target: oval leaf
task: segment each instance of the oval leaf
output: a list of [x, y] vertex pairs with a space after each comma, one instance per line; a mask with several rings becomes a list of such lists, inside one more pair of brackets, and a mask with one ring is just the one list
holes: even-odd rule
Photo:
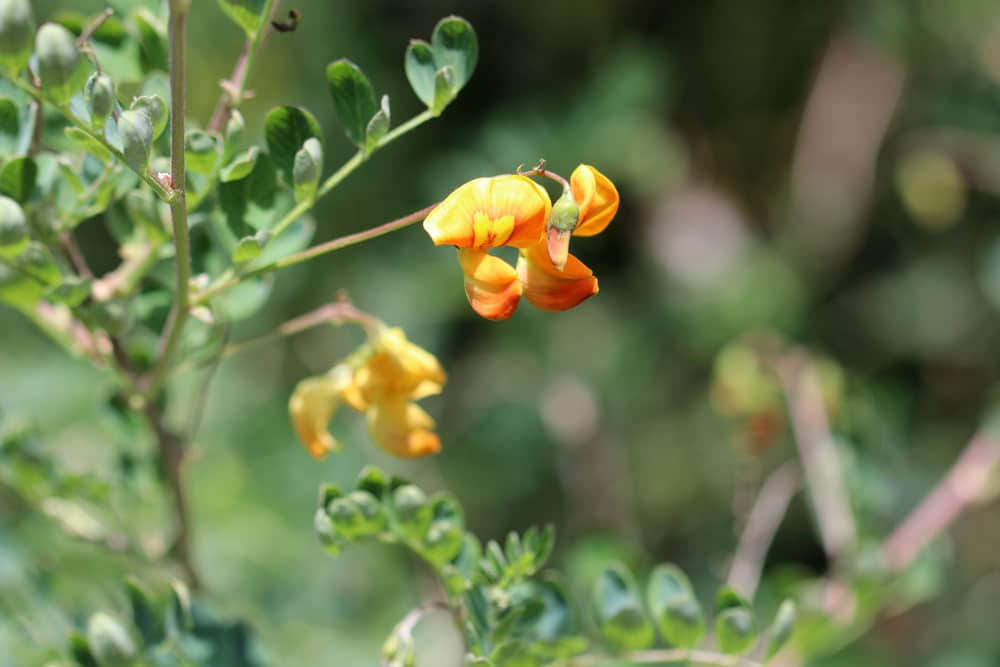
[[438, 23], [432, 34], [431, 45], [434, 54], [435, 64], [438, 69], [447, 66], [452, 68], [454, 73], [454, 92], [458, 92], [471, 78], [478, 60], [478, 41], [474, 30], [470, 23], [461, 17], [451, 16], [443, 19]]
[[404, 66], [407, 78], [414, 92], [423, 103], [429, 107], [433, 104], [434, 96], [434, 83], [436, 69], [433, 52], [429, 44], [421, 40], [412, 40], [405, 53]]
[[23, 203], [29, 199], [36, 183], [38, 171], [34, 160], [28, 157], [18, 157], [4, 164], [0, 172], [0, 193], [8, 196], [18, 202]]
[[340, 59], [328, 65], [326, 72], [327, 81], [337, 116], [351, 142], [360, 148], [366, 147], [366, 133], [368, 124], [377, 111], [376, 98], [372, 85], [364, 73], [352, 62], [346, 59]]
[[728, 654], [735, 654], [742, 653], [751, 647], [756, 640], [757, 634], [753, 618], [749, 610], [741, 607], [730, 607], [721, 612], [715, 619], [715, 637], [721, 652]]
[[273, 109], [267, 116], [265, 122], [265, 136], [269, 152], [276, 166], [290, 178], [293, 168], [295, 155], [309, 138], [316, 138], [322, 144], [321, 130], [317, 121], [307, 110], [292, 106], [284, 106]]
[[652, 645], [655, 639], [655, 631], [644, 611], [637, 595], [634, 579], [629, 571], [621, 564], [614, 564], [603, 571], [596, 581], [592, 598], [595, 614], [602, 636], [608, 644], [620, 650], [627, 651], [644, 649]]
[[796, 615], [796, 608], [795, 603], [791, 600], [785, 600], [780, 606], [772, 623], [768, 631], [768, 644], [766, 652], [766, 660], [771, 660], [783, 647], [793, 632]]
[[244, 30], [248, 37], [253, 37], [261, 24], [263, 19], [262, 15], [265, 7], [265, 0], [219, 0], [220, 7], [231, 20]]

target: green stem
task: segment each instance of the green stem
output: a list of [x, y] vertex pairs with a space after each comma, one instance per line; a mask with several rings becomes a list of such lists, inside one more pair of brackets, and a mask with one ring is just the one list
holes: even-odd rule
[[[209, 286], [192, 298], [191, 306], [203, 305], [210, 298], [235, 286], [245, 279], [292, 265], [308, 259], [394, 231], [420, 220], [433, 206], [372, 229], [343, 237], [300, 252], [268, 265], [238, 275], [231, 269], [224, 272]], [[314, 197], [300, 202], [280, 219], [271, 229], [270, 242], [285, 231], [293, 222], [312, 209], [316, 202], [332, 190], [363, 164], [371, 152], [359, 151], [324, 181]], [[436, 117], [430, 110], [425, 110], [387, 133], [378, 143], [372, 152], [385, 146], [406, 133]], [[419, 214], [420, 218], [410, 218]]]
[[288, 256], [282, 259], [238, 275], [224, 274], [219, 281], [202, 291], [192, 296], [191, 307], [201, 305], [217, 295], [234, 287], [246, 279], [262, 275], [309, 260], [321, 255], [364, 242], [406, 227], [422, 220], [438, 204], [434, 204], [379, 226], [337, 238]]
[[183, 0], [172, 0], [170, 11], [170, 80], [171, 104], [170, 123], [171, 177], [174, 188], [174, 196], [170, 203], [175, 249], [175, 272], [176, 294], [174, 303], [164, 331], [157, 361], [147, 378], [147, 397], [155, 397], [161, 388], [172, 358], [180, 342], [182, 330], [189, 313], [190, 251], [186, 203], [185, 138], [185, 29], [186, 7], [182, 7]]
[[248, 38], [228, 82], [232, 89], [225, 87], [213, 113], [209, 125], [209, 130], [220, 131], [225, 122], [227, 112], [240, 106], [243, 100], [246, 85], [260, 47], [268, 31], [270, 19], [278, 0], [267, 0], [263, 10], [261, 24], [252, 36]]
[[[75, 127], [86, 134], [92, 139], [101, 145], [123, 164], [128, 165], [123, 153], [103, 136], [81, 122], [72, 112], [68, 106], [60, 105], [46, 98], [41, 92], [22, 80], [15, 78], [8, 79], [13, 85], [27, 94], [40, 104], [44, 102], [56, 109]], [[140, 171], [132, 169], [157, 195], [163, 201], [170, 203], [175, 196], [174, 192], [168, 189], [151, 176], [147, 170]]]

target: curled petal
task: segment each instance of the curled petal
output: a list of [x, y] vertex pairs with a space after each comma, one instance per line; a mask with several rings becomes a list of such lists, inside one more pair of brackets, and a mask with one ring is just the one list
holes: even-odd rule
[[416, 458], [436, 453], [441, 450], [440, 440], [433, 430], [435, 424], [433, 419], [421, 408], [414, 403], [403, 400], [391, 400], [374, 404], [367, 412], [366, 419], [371, 436], [383, 449], [396, 456], [406, 458]]
[[483, 251], [460, 249], [458, 253], [459, 262], [464, 275], [466, 294], [470, 304], [479, 315], [487, 319], [500, 320], [509, 318], [516, 309], [522, 293], [522, 287], [516, 269], [500, 258], [492, 256]]
[[388, 397], [396, 397], [413, 400], [440, 393], [447, 378], [445, 372], [438, 361], [431, 353], [408, 341], [401, 327], [382, 330], [372, 342], [370, 355], [354, 374], [352, 382], [345, 388], [344, 400], [357, 409], [364, 410], [373, 402]]
[[546, 220], [551, 209], [551, 201], [545, 189], [525, 176], [507, 175], [488, 178], [480, 178], [467, 182], [454, 191], [431, 212], [424, 221], [424, 228], [436, 245], [452, 245], [462, 248], [484, 249], [506, 245], [522, 248], [536, 243], [543, 233]]
[[556, 311], [566, 310], [574, 307], [586, 299], [598, 293], [598, 282], [592, 271], [572, 254], [568, 254], [566, 264], [562, 272], [555, 268], [549, 258], [545, 242], [522, 251], [518, 263], [517, 271], [523, 286], [525, 299], [537, 307], [545, 310]]
[[339, 449], [339, 445], [328, 432], [327, 427], [340, 402], [339, 394], [333, 382], [326, 376], [303, 379], [296, 387], [289, 401], [289, 413], [296, 433], [311, 456], [318, 460], [323, 459], [328, 453]]
[[619, 195], [612, 182], [592, 166], [581, 164], [571, 174], [571, 188], [580, 208], [580, 219], [573, 235], [582, 236], [593, 236], [604, 230], [614, 217], [619, 207]]

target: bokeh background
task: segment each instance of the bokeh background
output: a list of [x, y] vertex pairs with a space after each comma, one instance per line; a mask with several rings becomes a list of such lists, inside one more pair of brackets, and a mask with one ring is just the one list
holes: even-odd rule
[[[318, 240], [366, 228], [436, 202], [463, 181], [547, 159], [549, 167], [567, 175], [580, 161], [596, 165], [617, 184], [623, 201], [618, 217], [602, 236], [574, 240], [573, 251], [599, 275], [601, 294], [566, 314], [541, 312], [526, 304], [503, 324], [478, 319], [467, 305], [453, 252], [433, 247], [419, 225], [280, 273], [267, 307], [232, 331], [233, 340], [249, 338], [335, 298], [339, 290], [437, 354], [451, 375], [445, 394], [424, 402], [438, 420], [444, 451], [435, 458], [403, 463], [373, 447], [358, 415], [342, 413], [332, 425], [346, 451], [317, 464], [297, 443], [287, 421], [286, 399], [299, 378], [324, 371], [363, 339], [357, 328], [319, 328], [224, 361], [211, 379], [205, 370], [180, 377], [171, 422], [198, 426], [187, 468], [196, 557], [216, 609], [248, 620], [272, 665], [378, 665], [380, 641], [407, 610], [435, 591], [421, 565], [389, 547], [364, 546], [333, 560], [319, 547], [310, 525], [320, 481], [349, 482], [368, 461], [462, 500], [470, 528], [485, 539], [553, 521], [560, 537], [554, 560], [581, 601], [597, 566], [614, 557], [643, 570], [662, 560], [683, 565], [706, 600], [722, 581], [755, 490], [769, 471], [797, 455], [779, 411], [764, 432], [718, 401], [717, 356], [731, 342], [778, 335], [821, 356], [831, 367], [834, 420], [862, 538], [876, 543], [938, 480], [988, 412], [1000, 372], [1000, 5], [990, 0], [599, 2], [426, 2], [295, 0], [303, 18], [296, 32], [269, 37], [250, 82], [257, 96], [243, 107], [251, 136], [262, 144], [262, 115], [277, 103], [311, 108], [325, 127], [328, 165], [350, 157], [323, 81], [326, 63], [348, 56], [391, 98], [397, 123], [421, 110], [401, 70], [407, 40], [427, 37], [441, 15], [462, 14], [478, 29], [481, 56], [474, 78], [442, 117], [381, 151], [315, 209]], [[99, 514], [116, 529], [160, 541], [168, 518], [154, 479], [150, 445], [106, 408], [112, 378], [66, 356], [14, 311], [0, 306], [0, 406], [6, 419], [28, 424], [60, 464], [107, 482]], [[988, 667], [1000, 663], [994, 608], [1000, 599], [1000, 509], [994, 501], [965, 515], [915, 579], [921, 602], [882, 617], [856, 639], [810, 665]], [[45, 513], [30, 511], [0, 492], [0, 665], [35, 665], [95, 608], [122, 609], [121, 578], [146, 566], [67, 536]], [[206, 122], [243, 39], [210, 0], [197, 0], [190, 16], [190, 117]], [[802, 496], [795, 498], [769, 555], [761, 594], [765, 608], [788, 579], [823, 574], [828, 564]], [[112, 269], [118, 261], [101, 219], [82, 224], [77, 238], [98, 273]], [[420, 664], [456, 665], [454, 636], [433, 625], [420, 632], [435, 656]], [[95, 14], [103, 3], [36, 1], [41, 21], [61, 7]]]

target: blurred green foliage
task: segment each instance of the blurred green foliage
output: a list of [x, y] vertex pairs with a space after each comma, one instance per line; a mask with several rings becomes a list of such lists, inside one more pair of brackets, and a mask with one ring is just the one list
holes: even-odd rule
[[[375, 156], [313, 211], [318, 241], [365, 228], [436, 202], [463, 181], [545, 159], [564, 174], [581, 161], [596, 165], [619, 185], [623, 207], [610, 229], [580, 250], [601, 281], [601, 293], [570, 313], [554, 314], [524, 308], [502, 325], [477, 319], [467, 307], [458, 270], [416, 227], [282, 272], [264, 309], [230, 334], [241, 341], [334, 298], [339, 289], [438, 355], [451, 375], [443, 396], [429, 401], [445, 450], [434, 459], [400, 463], [372, 446], [360, 420], [344, 415], [336, 425], [347, 451], [318, 464], [303, 453], [288, 424], [285, 401], [298, 378], [323, 371], [360, 339], [354, 329], [317, 329], [179, 377], [169, 419], [196, 436], [187, 468], [196, 557], [218, 614], [248, 621], [269, 664], [376, 665], [384, 636], [432, 586], [425, 568], [406, 554], [374, 544], [358, 545], [332, 562], [318, 546], [310, 526], [320, 482], [348, 485], [367, 461], [462, 499], [466, 527], [485, 540], [551, 521], [561, 535], [551, 561], [565, 571], [567, 595], [582, 603], [610, 559], [645, 575], [659, 561], [677, 562], [703, 598], [722, 581], [752, 496], [766, 472], [795, 455], [785, 424], [767, 426], [762, 443], [748, 447], [748, 428], [761, 425], [719, 413], [712, 392], [717, 355], [732, 341], [776, 333], [826, 356], [842, 376], [834, 424], [863, 545], [879, 541], [939, 479], [992, 405], [997, 386], [1000, 331], [1000, 6], [990, 0], [846, 2], [655, 2], [356, 3], [303, 0], [298, 30], [270, 36], [248, 84], [256, 95], [243, 106], [247, 135], [262, 145], [266, 111], [284, 103], [313, 109], [326, 137], [325, 164], [341, 164], [355, 149], [341, 134], [324, 82], [326, 64], [343, 56], [362, 65], [378, 92], [391, 95], [393, 118], [409, 118], [424, 107], [412, 94], [402, 68], [406, 42], [452, 11], [469, 19], [480, 35], [478, 71], [442, 116]], [[120, 583], [128, 573], [166, 587], [147, 557], [165, 551], [170, 515], [158, 487], [150, 441], [111, 399], [111, 377], [67, 356], [14, 310], [0, 306], [0, 407], [4, 432], [0, 482], [0, 665], [40, 664], [63, 657], [66, 638], [99, 608], [124, 617], [129, 605]], [[1000, 512], [995, 502], [973, 510], [891, 587], [898, 607], [870, 611], [850, 642], [806, 625], [797, 635], [827, 649], [809, 663], [821, 667], [907, 665], [990, 667], [1000, 660], [993, 609], [1000, 594]], [[206, 123], [244, 38], [214, 2], [195, 2], [189, 21], [189, 115]], [[801, 495], [777, 534], [755, 604], [772, 613], [782, 597], [828, 567]], [[101, 215], [76, 230], [81, 247], [98, 276], [116, 268], [116, 246]], [[419, 665], [457, 665], [460, 638], [443, 622], [417, 632]], [[136, 83], [142, 73], [101, 54], [115, 81]], [[67, 8], [66, 3], [34, 2], [38, 23]], [[104, 3], [81, 0], [71, 10], [93, 16]], [[163, 64], [165, 53], [142, 52], [146, 62]], [[880, 602], [888, 595], [877, 581], [868, 593]], [[142, 3], [115, 1], [120, 12]]]

